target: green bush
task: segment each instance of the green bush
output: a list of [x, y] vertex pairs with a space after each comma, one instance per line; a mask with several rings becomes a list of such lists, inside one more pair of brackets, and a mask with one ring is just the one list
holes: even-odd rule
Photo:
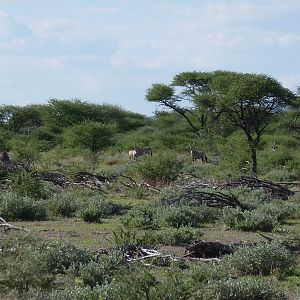
[[96, 300], [103, 299], [103, 293], [102, 288], [98, 286], [91, 288], [88, 286], [77, 286], [73, 284], [68, 285], [63, 287], [63, 290], [61, 287], [57, 289], [53, 289], [49, 291], [47, 289], [31, 288], [28, 292], [18, 293], [10, 293], [9, 296], [12, 296], [12, 299], [33, 300], [39, 300], [43, 299], [48, 300]]
[[254, 245], [246, 246], [242, 246], [237, 249], [233, 254], [226, 257], [226, 264], [233, 274], [240, 276], [251, 275], [271, 275], [275, 273], [283, 274], [294, 264], [295, 260], [294, 256], [283, 246], [275, 242], [268, 243], [266, 242], [261, 242]]
[[238, 208], [225, 208], [223, 212], [223, 222], [231, 228], [239, 229], [245, 231], [260, 231], [269, 232], [273, 230], [274, 224], [274, 219], [270, 215], [263, 213], [258, 212], [254, 210], [254, 211], [243, 211]]
[[20, 292], [27, 292], [31, 288], [38, 288], [49, 289], [53, 285], [57, 275], [65, 273], [69, 269], [78, 267], [83, 264], [86, 264], [94, 258], [86, 251], [79, 249], [72, 245], [64, 244], [60, 242], [51, 242], [25, 235], [16, 235], [2, 242], [0, 254], [0, 292], [5, 292], [14, 289]]
[[262, 231], [269, 232], [273, 230], [274, 226], [285, 223], [290, 216], [295, 212], [295, 206], [290, 204], [280, 202], [274, 200], [274, 203], [267, 203], [259, 205], [256, 209], [249, 211], [243, 211], [238, 208], [225, 208], [223, 211], [223, 222], [231, 228], [239, 229], [245, 231]]
[[134, 165], [133, 171], [137, 174], [144, 180], [148, 183], [155, 186], [158, 185], [165, 185], [170, 183], [176, 180], [182, 170], [183, 166], [182, 161], [178, 160], [176, 156], [172, 153], [163, 153], [160, 155], [155, 155], [151, 157], [148, 156], [141, 159]]
[[169, 226], [173, 227], [178, 228], [182, 226], [198, 227], [200, 225], [201, 219], [201, 218], [198, 213], [194, 210], [187, 206], [172, 206], [168, 208], [165, 208], [160, 214], [160, 223], [163, 225]]
[[81, 281], [83, 285], [92, 287], [93, 288], [98, 285], [101, 285], [108, 282], [112, 279], [113, 275], [115, 276], [117, 271], [120, 266], [124, 264], [124, 260], [122, 255], [117, 252], [113, 253], [100, 255], [98, 261], [91, 261], [88, 263], [80, 266], [79, 270], [75, 270], [74, 275], [75, 273], [77, 278]]
[[9, 178], [11, 181], [11, 187], [14, 192], [21, 196], [27, 196], [36, 199], [44, 199], [48, 198], [48, 194], [39, 178], [32, 173], [22, 172], [20, 173], [11, 173], [9, 174]]
[[49, 201], [48, 208], [51, 214], [55, 216], [70, 217], [71, 217], [75, 216], [80, 207], [79, 202], [77, 198], [75, 193], [69, 192], [62, 192], [64, 193], [55, 194]]
[[101, 219], [106, 217], [109, 216], [114, 215], [121, 214], [125, 208], [123, 205], [114, 203], [114, 202], [105, 199], [101, 197], [95, 196], [91, 198], [86, 203], [82, 205], [79, 211], [79, 216], [86, 222], [90, 222], [101, 223]]
[[32, 199], [33, 198], [19, 196], [18, 194], [11, 192], [5, 192], [0, 195], [0, 216], [8, 221], [17, 220], [47, 220], [47, 210], [45, 201], [40, 201]]
[[139, 205], [128, 212], [122, 219], [122, 223], [126, 226], [136, 228], [151, 228], [153, 229], [158, 228], [157, 213], [157, 209], [155, 209], [153, 205]]
[[197, 297], [199, 294], [199, 299], [230, 300], [276, 300], [274, 299], [281, 300], [287, 299], [287, 297], [281, 289], [279, 284], [276, 280], [272, 279], [266, 279], [259, 277], [244, 277], [235, 279], [231, 278], [218, 281], [213, 281], [208, 284], [205, 288], [197, 293]]
[[285, 224], [288, 218], [289, 218], [293, 215], [296, 210], [296, 206], [292, 204], [287, 202], [283, 202], [279, 200], [277, 201], [274, 200], [272, 203], [267, 203], [262, 205], [258, 208], [261, 213], [264, 213], [269, 215], [280, 224]]
[[203, 235], [200, 231], [194, 228], [186, 227], [181, 227], [179, 228], [169, 228], [158, 231], [154, 236], [155, 237], [155, 241], [159, 244], [174, 246], [182, 246], [191, 243], [191, 241], [198, 238], [202, 235]]
[[151, 292], [155, 289], [158, 284], [158, 282], [153, 274], [148, 270], [142, 269], [134, 272], [130, 272], [125, 276], [121, 275], [117, 276], [113, 282], [109, 285], [105, 299], [124, 300], [143, 299], [157, 299], [151, 296]]
[[267, 203], [268, 203], [274, 200], [273, 199], [272, 195], [264, 190], [265, 189], [255, 188], [256, 189], [245, 187], [240, 187], [230, 190], [230, 192], [244, 204], [245, 204], [250, 208], [257, 208], [260, 204]]

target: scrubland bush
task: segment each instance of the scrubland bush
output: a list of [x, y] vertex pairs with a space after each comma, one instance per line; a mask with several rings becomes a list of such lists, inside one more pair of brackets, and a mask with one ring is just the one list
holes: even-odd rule
[[176, 180], [182, 170], [183, 165], [182, 161], [178, 160], [175, 154], [166, 152], [160, 155], [155, 155], [151, 157], [146, 156], [140, 159], [134, 166], [134, 172], [138, 174], [143, 180], [152, 185], [167, 185], [173, 181]]
[[11, 181], [11, 187], [14, 192], [21, 196], [28, 196], [35, 199], [45, 199], [49, 196], [47, 192], [39, 178], [32, 173], [28, 172], [21, 172], [19, 173], [11, 173], [10, 172], [9, 177]]
[[182, 227], [178, 228], [167, 228], [159, 231], [154, 234], [155, 240], [157, 244], [160, 244], [174, 246], [180, 246], [188, 244], [193, 240], [198, 238], [202, 235], [204, 235], [198, 229], [187, 227]]
[[35, 200], [29, 197], [24, 197], [17, 194], [13, 192], [3, 192], [0, 196], [0, 216], [8, 221], [17, 220], [45, 220], [47, 217], [47, 210], [45, 201], [41, 200], [42, 201]]
[[231, 273], [238, 276], [253, 275], [263, 275], [263, 276], [275, 274], [282, 274], [286, 272], [295, 262], [295, 258], [285, 247], [278, 243], [274, 242], [269, 243], [265, 242], [260, 242], [255, 245], [245, 246], [240, 246], [233, 254], [226, 257], [225, 266], [226, 264], [230, 270], [231, 268]]
[[223, 222], [231, 228], [240, 229], [244, 231], [258, 231], [258, 230], [267, 232], [272, 231], [274, 227], [278, 224], [284, 224], [288, 218], [292, 216], [295, 211], [295, 207], [292, 205], [273, 200], [275, 201], [271, 203], [267, 203], [259, 205], [256, 209], [248, 211], [243, 211], [239, 208], [227, 208], [223, 209]]
[[238, 187], [231, 190], [230, 191], [235, 197], [239, 199], [239, 201], [246, 205], [250, 208], [257, 208], [260, 204], [267, 203], [268, 203], [274, 200], [273, 199], [272, 195], [264, 190], [265, 189], [255, 188], [256, 189], [245, 187]]
[[188, 202], [184, 202], [184, 204], [176, 205], [169, 205], [166, 199], [165, 200], [161, 200], [151, 204], [138, 206], [129, 211], [122, 220], [123, 224], [130, 227], [143, 228], [149, 228], [153, 229], [171, 226], [171, 227], [178, 228], [182, 226], [197, 227], [204, 223], [212, 222], [220, 217], [220, 212], [218, 209], [209, 207], [205, 205], [200, 205], [196, 206], [193, 202], [189, 207]]
[[[10, 297], [18, 299], [129, 299], [201, 299], [205, 300], [216, 299], [243, 299], [247, 300], [266, 299], [286, 299], [277, 280], [267, 276], [274, 275], [284, 276], [286, 272], [294, 264], [294, 258], [282, 245], [275, 243], [261, 243], [250, 246], [241, 246], [231, 255], [226, 256], [219, 264], [198, 263], [189, 268], [187, 264], [183, 266], [169, 264], [167, 269], [161, 269], [162, 265], [156, 265], [156, 269], [144, 268], [139, 262], [128, 265], [125, 261], [123, 255], [118, 252], [103, 254], [96, 258], [85, 251], [64, 243], [46, 241], [28, 236], [14, 235], [11, 239], [1, 240], [0, 263], [0, 296]], [[138, 241], [136, 234], [125, 229], [120, 230], [118, 246]], [[173, 231], [185, 230], [191, 232], [189, 228], [180, 228]]]
[[98, 286], [91, 288], [88, 286], [77, 286], [72, 283], [59, 289], [54, 289], [49, 291], [40, 289], [36, 289], [32, 288], [27, 292], [19, 293], [13, 292], [8, 295], [8, 297], [12, 296], [12, 299], [33, 300], [39, 300], [43, 299], [48, 300], [97, 300], [102, 299], [103, 293], [102, 288]]
[[[259, 300], [257, 299], [266, 300], [283, 300], [288, 298], [281, 289], [279, 284], [276, 280], [272, 279], [266, 279], [258, 277], [242, 277], [234, 279], [232, 278], [215, 281], [209, 283], [204, 289], [204, 291], [199, 290], [195, 299], [203, 299], [207, 300], [211, 299], [218, 300]], [[200, 298], [197, 298], [198, 294]]]
[[66, 192], [62, 193], [56, 194], [49, 200], [48, 208], [50, 213], [54, 216], [71, 217], [75, 216], [80, 207], [79, 201], [76, 194], [71, 192]]
[[131, 272], [124, 276], [121, 275], [116, 277], [114, 281], [110, 285], [106, 291], [106, 299], [122, 300], [137, 299], [154, 299], [151, 294], [152, 290], [157, 286], [159, 282], [156, 279], [154, 275], [151, 271], [142, 268], [139, 270], [135, 270], [135, 272]]
[[157, 215], [157, 209], [152, 205], [142, 205], [136, 207], [131, 210], [122, 218], [122, 222], [125, 226], [139, 228], [150, 228], [155, 229], [153, 228], [158, 228], [158, 223], [156, 215]]
[[245, 231], [258, 231], [258, 230], [267, 232], [272, 231], [274, 226], [274, 222], [273, 218], [269, 215], [264, 213], [257, 212], [256, 210], [250, 211], [243, 211], [238, 208], [225, 208], [223, 211], [223, 220], [225, 224], [231, 228], [239, 229]]
[[20, 292], [27, 291], [31, 288], [40, 288], [49, 289], [53, 283], [57, 274], [62, 274], [72, 266], [72, 268], [79, 267], [80, 264], [86, 264], [93, 258], [90, 254], [84, 250], [80, 250], [74, 246], [57, 242], [50, 242], [28, 236], [22, 236], [18, 235], [2, 242], [0, 254], [0, 292], [4, 292], [15, 289]]
[[166, 208], [159, 214], [160, 222], [162, 225], [169, 226], [177, 228], [184, 226], [198, 227], [200, 224], [201, 219], [197, 213], [198, 212], [194, 210], [187, 206], [172, 206], [168, 208]]
[[92, 222], [101, 223], [101, 219], [106, 217], [109, 216], [114, 215], [121, 214], [125, 208], [123, 205], [115, 203], [109, 200], [107, 200], [102, 197], [95, 196], [91, 198], [83, 205], [82, 205], [79, 211], [79, 215], [84, 221], [88, 222]]
[[71, 273], [73, 273], [74, 279], [80, 280], [83, 285], [93, 288], [109, 282], [116, 273], [120, 265], [124, 264], [124, 258], [120, 253], [116, 252], [113, 253], [101, 255], [97, 261], [91, 261], [86, 264], [81, 265], [77, 270], [71, 270]]
[[300, 179], [300, 168], [288, 169], [284, 167], [283, 168], [275, 169], [277, 168], [272, 169], [263, 176], [269, 180], [271, 180], [277, 182], [284, 182], [295, 181]]

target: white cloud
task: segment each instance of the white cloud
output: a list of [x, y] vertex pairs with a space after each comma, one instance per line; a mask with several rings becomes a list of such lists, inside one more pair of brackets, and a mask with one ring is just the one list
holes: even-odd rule
[[288, 47], [296, 45], [300, 45], [300, 35], [286, 32], [267, 32], [263, 34], [262, 41], [265, 45], [269, 46], [276, 45], [286, 47]]
[[86, 94], [87, 95], [91, 96], [91, 95], [95, 96], [96, 93], [100, 94], [103, 90], [103, 81], [100, 79], [86, 75], [82, 77], [81, 76], [79, 83], [80, 90]]
[[25, 24], [21, 22], [17, 19], [7, 14], [2, 11], [0, 11], [0, 40], [5, 41], [14, 40], [12, 39], [21, 38], [31, 35], [31, 31], [30, 30]]

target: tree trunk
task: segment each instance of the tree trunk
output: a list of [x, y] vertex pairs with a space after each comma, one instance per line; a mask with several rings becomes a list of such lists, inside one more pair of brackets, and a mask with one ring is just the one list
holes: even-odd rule
[[252, 175], [255, 177], [257, 177], [257, 147], [260, 140], [260, 135], [257, 134], [256, 138], [254, 140], [250, 133], [246, 130], [245, 131], [247, 138], [251, 153], [252, 167]]
[[254, 177], [257, 177], [257, 150], [255, 145], [251, 144], [250, 146], [251, 150], [251, 154], [252, 166], [252, 172]]

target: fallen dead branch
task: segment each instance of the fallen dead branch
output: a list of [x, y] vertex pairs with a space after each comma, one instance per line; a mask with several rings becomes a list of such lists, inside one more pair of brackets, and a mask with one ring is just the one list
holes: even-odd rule
[[19, 230], [29, 232], [30, 230], [22, 226], [22, 227], [12, 225], [8, 223], [2, 218], [0, 216], [0, 227], [4, 227], [4, 229], [5, 231], [10, 230]]
[[226, 188], [244, 186], [252, 188], [261, 188], [265, 190], [274, 196], [279, 198], [283, 200], [286, 200], [295, 193], [283, 185], [266, 180], [261, 180], [257, 178], [253, 177], [241, 177], [240, 179], [226, 183], [224, 183], [217, 186], [220, 188]]
[[207, 206], [220, 208], [227, 207], [227, 206], [236, 208], [237, 206], [243, 210], [250, 209], [247, 205], [240, 202], [237, 197], [233, 195], [229, 195], [219, 192], [209, 192], [190, 187], [184, 187], [181, 193], [173, 198], [166, 201], [169, 205], [174, 205], [178, 204], [182, 202], [188, 201], [191, 203], [200, 204], [206, 204]]
[[45, 171], [43, 172], [36, 172], [35, 175], [40, 179], [44, 181], [52, 182], [52, 183], [61, 187], [65, 187], [69, 185], [70, 183], [70, 178], [63, 174], [50, 172]]
[[231, 254], [233, 253], [233, 249], [231, 245], [219, 242], [200, 240], [195, 240], [191, 245], [187, 246], [185, 251], [186, 253], [184, 257], [193, 258], [214, 259], [219, 258], [226, 254]]

